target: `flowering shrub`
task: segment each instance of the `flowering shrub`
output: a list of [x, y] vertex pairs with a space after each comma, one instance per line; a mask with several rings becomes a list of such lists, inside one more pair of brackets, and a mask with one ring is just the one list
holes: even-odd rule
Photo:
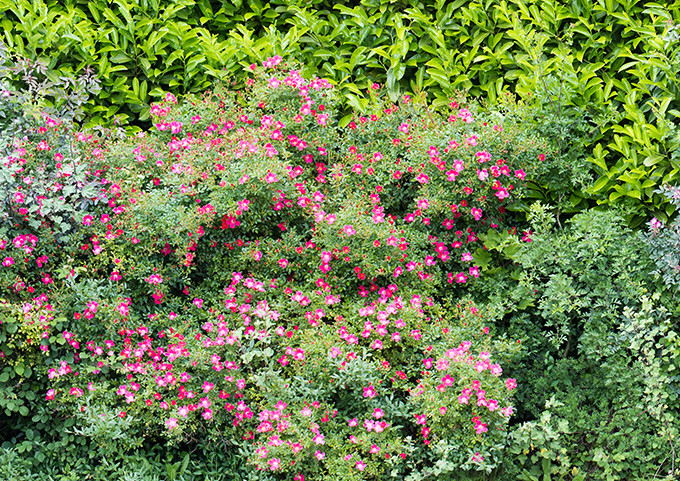
[[[248, 90], [232, 93], [220, 90], [180, 103], [170, 94], [152, 109], [156, 129], [122, 141], [88, 145], [90, 166], [72, 168], [83, 175], [72, 191], [83, 202], [70, 213], [64, 238], [52, 234], [66, 219], [34, 223], [36, 208], [4, 233], [2, 283], [24, 283], [12, 296], [18, 304], [40, 294], [40, 304], [26, 303], [27, 314], [48, 304], [63, 317], [45, 316], [45, 333], [39, 341], [49, 385], [44, 397], [55, 413], [79, 415], [79, 432], [110, 448], [117, 433], [134, 431], [140, 437], [159, 432], [173, 440], [188, 440], [205, 430], [225, 444], [238, 445], [257, 470], [294, 479], [376, 478], [392, 474], [414, 477], [466, 470], [490, 472], [501, 460], [516, 381], [502, 377], [502, 362], [514, 354], [517, 344], [490, 333], [485, 308], [460, 300], [485, 269], [494, 268], [479, 238], [482, 233], [512, 229], [508, 212], [547, 151], [539, 139], [523, 137], [520, 127], [496, 115], [480, 121], [475, 106], [453, 101], [445, 117], [431, 112], [422, 100], [405, 98], [399, 105], [383, 103], [373, 91], [369, 113], [340, 119], [333, 87], [322, 79], [305, 79], [273, 58], [262, 68], [254, 68]], [[38, 205], [41, 200], [23, 187], [15, 190]], [[39, 142], [20, 154], [21, 159], [42, 150]], [[48, 174], [64, 167], [51, 164], [35, 170]], [[38, 277], [31, 261], [46, 264]]]

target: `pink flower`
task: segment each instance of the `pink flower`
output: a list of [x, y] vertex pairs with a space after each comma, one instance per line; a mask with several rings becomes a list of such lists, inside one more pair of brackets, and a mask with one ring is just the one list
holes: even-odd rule
[[366, 464], [360, 460], [356, 462], [356, 468], [360, 471], [364, 471]]
[[117, 308], [121, 315], [122, 315], [125, 317], [127, 317], [129, 313], [129, 306], [126, 304], [121, 302], [117, 307]]
[[486, 423], [480, 423], [475, 426], [475, 431], [476, 429], [477, 434], [480, 434], [488, 431]]
[[509, 379], [506, 379], [506, 386], [508, 390], [512, 390], [517, 388], [517, 384], [515, 379], [511, 378], [507, 378]]
[[268, 463], [270, 466], [270, 470], [273, 471], [277, 470], [280, 466], [280, 459], [278, 458], [274, 458], [270, 460], [269, 459]]
[[318, 450], [317, 450], [315, 454], [315, 457], [320, 461], [324, 459], [325, 457], [325, 453]]
[[284, 258], [283, 258], [279, 260], [278, 263], [281, 268], [286, 268], [288, 264], [288, 260]]
[[373, 386], [371, 384], [370, 386], [363, 388], [363, 396], [367, 398], [373, 398], [376, 396], [376, 392]]
[[491, 155], [486, 151], [480, 151], [482, 152], [478, 152], [475, 154], [477, 158], [480, 163], [484, 163], [490, 160], [491, 159]]
[[344, 233], [349, 236], [354, 235], [356, 232], [352, 225], [345, 225], [343, 229]]
[[429, 176], [423, 173], [420, 173], [416, 178], [417, 181], [422, 184], [426, 184], [429, 183]]
[[172, 429], [178, 426], [178, 419], [176, 418], [169, 418], [169, 419], [165, 421], [165, 425], [166, 425], [168, 429]]

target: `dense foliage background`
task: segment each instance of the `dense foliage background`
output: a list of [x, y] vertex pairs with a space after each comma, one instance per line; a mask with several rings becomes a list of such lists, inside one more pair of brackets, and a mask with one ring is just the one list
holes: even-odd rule
[[678, 314], [677, 155], [679, 5], [616, 1], [361, 2], [87, 1], [49, 2], [1, 1], [0, 96], [0, 261], [0, 479], [458, 479], [587, 480], [676, 479], [680, 396]]

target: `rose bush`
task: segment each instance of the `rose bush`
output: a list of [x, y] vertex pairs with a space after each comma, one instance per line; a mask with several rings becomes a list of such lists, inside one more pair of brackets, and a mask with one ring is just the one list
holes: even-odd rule
[[[517, 344], [489, 330], [491, 314], [464, 299], [483, 271], [496, 267], [478, 238], [514, 229], [510, 213], [525, 186], [524, 177], [541, 174], [548, 149], [540, 139], [527, 137], [513, 118], [487, 112], [483, 121], [478, 107], [458, 98], [444, 117], [430, 110], [424, 99], [405, 99], [397, 105], [382, 101], [375, 85], [367, 113], [341, 118], [332, 86], [322, 79], [306, 79], [274, 58], [255, 68], [246, 91], [219, 90], [179, 102], [171, 95], [153, 107], [154, 130], [100, 146], [98, 140], [81, 133], [62, 145], [52, 139], [50, 119], [4, 163], [15, 183], [6, 194], [31, 205], [7, 222], [2, 237], [2, 286], [11, 289], [16, 322], [41, 322], [41, 334], [30, 339], [43, 358], [35, 368], [46, 380], [44, 409], [56, 416], [77, 416], [76, 430], [108, 449], [138, 446], [146, 436], [163, 435], [173, 441], [190, 441], [205, 433], [227, 447], [237, 447], [262, 477], [301, 479], [358, 479], [455, 474], [459, 470], [489, 472], [501, 463], [515, 380], [502, 377], [502, 364], [517, 352]], [[55, 192], [53, 176], [73, 183], [69, 198], [51, 200], [55, 213], [45, 214], [45, 199], [17, 180], [18, 173]], [[14, 365], [13, 350], [4, 343], [6, 366]], [[71, 166], [67, 173], [61, 159], [68, 154]]]

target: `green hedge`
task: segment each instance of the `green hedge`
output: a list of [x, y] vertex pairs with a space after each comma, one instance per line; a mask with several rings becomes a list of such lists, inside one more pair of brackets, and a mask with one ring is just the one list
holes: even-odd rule
[[[368, 101], [362, 93], [374, 82], [386, 86], [394, 100], [400, 93], [426, 90], [436, 97], [435, 105], [446, 104], [458, 88], [493, 101], [508, 91], [539, 99], [543, 109], [560, 127], [555, 138], [562, 139], [565, 159], [581, 156], [595, 172], [594, 182], [581, 186], [566, 199], [544, 186], [537, 186], [536, 197], [562, 205], [561, 210], [581, 211], [589, 203], [627, 203], [635, 207], [627, 221], [636, 226], [651, 212], [665, 220], [674, 210], [654, 188], [678, 179], [678, 131], [673, 121], [677, 118], [678, 82], [674, 74], [678, 65], [676, 20], [680, 18], [680, 1], [664, 4], [629, 0], [525, 1], [392, 1], [314, 2], [313, 6], [291, 0], [239, 2], [202, 0], [30, 1], [1, 0], [2, 38], [13, 53], [46, 63], [46, 78], [59, 84], [61, 76], [76, 76], [92, 65], [101, 82], [101, 90], [89, 89], [97, 95], [83, 107], [89, 125], [132, 122], [131, 131], [147, 124], [150, 103], [167, 90], [176, 94], [205, 91], [216, 79], [242, 77], [243, 67], [276, 54], [303, 62], [305, 74], [317, 73], [337, 83], [349, 107], [362, 110]], [[14, 72], [15, 79], [22, 83], [23, 72]], [[583, 146], [581, 155], [570, 147]]]

